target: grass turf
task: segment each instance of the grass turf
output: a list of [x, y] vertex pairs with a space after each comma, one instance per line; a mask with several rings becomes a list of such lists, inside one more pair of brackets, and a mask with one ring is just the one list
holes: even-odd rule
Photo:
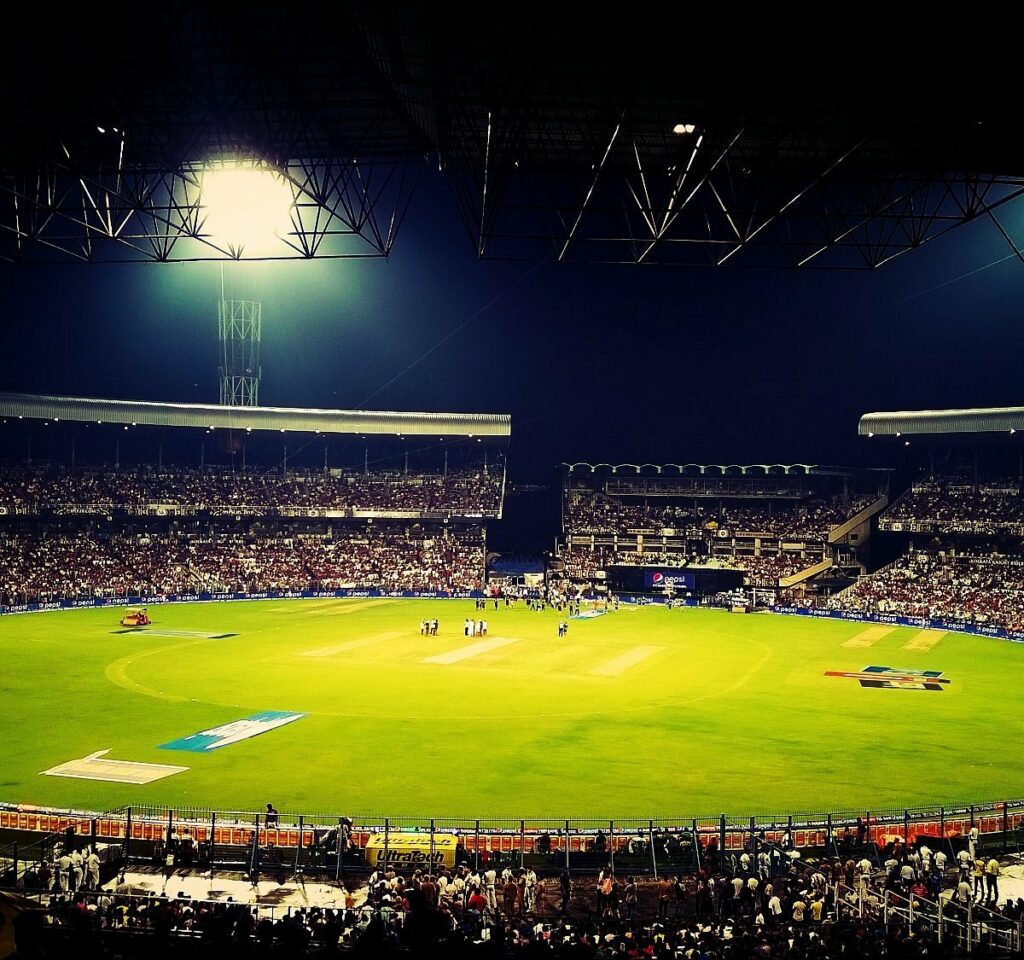
[[[463, 617], [480, 616], [470, 601], [278, 601], [153, 607], [154, 629], [236, 633], [225, 640], [116, 633], [120, 610], [99, 609], [0, 618], [0, 800], [102, 810], [129, 802], [255, 810], [270, 800], [283, 811], [496, 818], [661, 817], [725, 813], [736, 815], [994, 800], [1019, 796], [1024, 724], [1019, 708], [1024, 645], [948, 633], [928, 650], [903, 649], [920, 631], [900, 627], [864, 646], [843, 645], [868, 629], [867, 624], [703, 610], [624, 609], [590, 621], [572, 621], [568, 638], [556, 638], [558, 613], [488, 609], [490, 639], [512, 641], [450, 664], [423, 661], [475, 643], [462, 635]], [[189, 771], [142, 787], [40, 776], [40, 770], [110, 747], [108, 758], [189, 766]], [[160, 744], [268, 709], [307, 713], [292, 724], [206, 754], [158, 749]], [[862, 688], [856, 680], [825, 677], [826, 670], [859, 670], [868, 665], [940, 671], [952, 680], [941, 693]], [[419, 637], [419, 619], [436, 616], [442, 624], [438, 637]]]

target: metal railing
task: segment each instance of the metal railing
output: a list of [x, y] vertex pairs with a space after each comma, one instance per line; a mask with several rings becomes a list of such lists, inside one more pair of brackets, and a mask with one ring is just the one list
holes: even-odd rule
[[853, 887], [840, 883], [834, 889], [834, 907], [838, 921], [846, 915], [879, 920], [888, 927], [896, 921], [913, 929], [934, 934], [939, 943], [944, 943], [955, 949], [970, 952], [977, 949], [1018, 953], [1024, 943], [1024, 920], [1014, 920], [973, 901], [963, 906], [941, 895], [935, 900], [911, 893], [908, 897], [889, 889], [877, 890], [867, 883]]
[[[879, 865], [894, 838], [910, 846], [919, 839], [952, 860], [974, 828], [986, 853], [1000, 855], [1021, 850], [1024, 845], [1024, 800], [955, 807], [743, 817], [719, 816], [659, 819], [490, 819], [363, 816], [225, 811], [188, 807], [170, 809], [142, 803], [103, 813], [77, 813], [0, 807], [0, 859], [13, 862], [14, 876], [52, 856], [54, 842], [65, 836], [81, 847], [93, 841], [122, 845], [125, 862], [151, 860], [171, 847], [180, 861], [211, 870], [273, 871], [295, 875], [339, 876], [344, 872], [369, 871], [418, 836], [423, 865], [455, 859], [473, 865], [532, 866], [539, 872], [593, 872], [610, 865], [624, 872], [658, 876], [734, 866], [745, 853], [755, 861], [763, 851], [780, 860], [795, 850], [814, 850], [818, 855], [846, 857], [855, 853]], [[413, 866], [417, 857], [411, 855], [401, 862]], [[454, 851], [437, 856], [446, 843]], [[384, 838], [371, 847], [371, 837]]]

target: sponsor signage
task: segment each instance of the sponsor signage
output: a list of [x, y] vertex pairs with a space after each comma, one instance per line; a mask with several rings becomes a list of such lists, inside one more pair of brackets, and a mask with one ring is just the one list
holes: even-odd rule
[[849, 620], [868, 623], [881, 623], [952, 632], [958, 632], [1011, 640], [1017, 642], [1024, 642], [1024, 630], [1010, 630], [1000, 627], [952, 619], [948, 620], [916, 617], [905, 617], [892, 614], [869, 613], [788, 606], [777, 606], [771, 609], [776, 614], [818, 617]]
[[451, 867], [455, 866], [458, 838], [453, 834], [434, 834], [433, 839], [427, 834], [389, 832], [388, 834], [375, 833], [370, 836], [365, 849], [367, 862], [373, 867], [388, 867], [413, 869], [426, 866], [444, 866]]
[[644, 570], [644, 584], [646, 589], [693, 590], [695, 585], [694, 574], [690, 573], [670, 572], [662, 570]]

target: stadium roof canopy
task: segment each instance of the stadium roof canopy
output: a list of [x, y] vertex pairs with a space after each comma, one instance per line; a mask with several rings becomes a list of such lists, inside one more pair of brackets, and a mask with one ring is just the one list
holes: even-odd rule
[[672, 476], [752, 476], [756, 477], [773, 476], [839, 475], [844, 476], [853, 475], [859, 471], [841, 467], [801, 464], [701, 464], [691, 463], [643, 464], [623, 463], [619, 464], [577, 462], [563, 464], [569, 473], [609, 471], [613, 474], [622, 473]]
[[956, 435], [986, 433], [999, 434], [1013, 434], [1024, 429], [1024, 407], [997, 407], [993, 408], [882, 412], [868, 413], [861, 417], [858, 427], [858, 434], [862, 436], [898, 437], [909, 435]]
[[521, 4], [422, 3], [345, 0], [309, 11], [290, 4], [218, 4], [134, 5], [131, 17], [99, 16], [91, 4], [68, 5], [40, 31], [36, 7], [12, 4], [5, 13], [6, 44], [0, 83], [7, 92], [0, 152], [0, 260], [158, 261], [255, 258], [254, 252], [227, 246], [209, 225], [202, 178], [209, 165], [240, 163], [278, 174], [292, 191], [291, 227], [262, 258], [387, 257], [418, 181], [430, 171], [444, 176], [477, 255], [497, 259], [727, 266], [874, 269], [1024, 196], [1024, 132], [1019, 111], [1018, 31], [990, 29], [978, 43], [963, 43], [961, 23], [914, 8], [845, 21], [841, 30], [823, 30], [815, 18], [781, 17], [773, 6], [736, 14], [728, 6], [690, 5], [667, 20], [658, 5], [546, 4], [540, 16], [525, 14]]
[[506, 414], [482, 414], [340, 410], [309, 408], [249, 407], [65, 397], [9, 393], [0, 393], [0, 417], [194, 428], [360, 435], [458, 437], [477, 438], [503, 442], [510, 436], [511, 418]]

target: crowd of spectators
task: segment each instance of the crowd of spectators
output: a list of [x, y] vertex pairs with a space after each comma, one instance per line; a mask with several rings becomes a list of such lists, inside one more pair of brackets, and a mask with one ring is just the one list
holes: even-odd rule
[[59, 467], [34, 467], [23, 464], [0, 465], [0, 506], [9, 512], [69, 514], [108, 513], [123, 509], [133, 513], [152, 506], [174, 506], [223, 515], [262, 515], [272, 511], [295, 509], [342, 512], [361, 511], [440, 513], [455, 516], [497, 516], [500, 507], [504, 474], [503, 468], [448, 471], [444, 473], [362, 472], [323, 471], [308, 473], [252, 471], [236, 473], [219, 468], [195, 469], [116, 468], [67, 470]]
[[912, 550], [895, 562], [830, 598], [825, 605], [834, 609], [896, 614], [907, 616], [964, 620], [980, 625], [998, 626], [1015, 630], [1024, 629], [1024, 558], [1009, 555], [942, 552], [925, 552]]
[[0, 531], [0, 603], [9, 604], [72, 598], [125, 596], [130, 593], [169, 594], [196, 589], [189, 572], [189, 553], [184, 538], [144, 534], [103, 536], [88, 530], [57, 530], [16, 532]]
[[573, 491], [568, 498], [566, 518], [566, 533], [578, 534], [624, 533], [628, 530], [660, 530], [670, 528], [690, 536], [700, 536], [703, 530], [703, 510], [686, 506], [658, 505], [631, 502], [588, 491]]
[[783, 539], [825, 541], [831, 529], [841, 524], [865, 508], [876, 498], [871, 496], [851, 499], [845, 502], [839, 499], [813, 499], [791, 506], [765, 508], [761, 505], [748, 505], [724, 509], [718, 520], [719, 526], [734, 534], [743, 533], [767, 533]]
[[989, 480], [977, 485], [962, 477], [932, 477], [928, 481], [915, 484], [897, 499], [881, 518], [881, 527], [892, 529], [892, 524], [911, 525], [926, 531], [991, 535], [1007, 532], [1019, 534], [1024, 527], [1024, 496], [1019, 479]]
[[829, 530], [847, 520], [872, 502], [875, 496], [859, 496], [844, 500], [840, 498], [809, 498], [796, 503], [784, 501], [744, 501], [742, 505], [723, 505], [717, 500], [693, 501], [685, 505], [643, 501], [629, 501], [591, 490], [576, 488], [568, 494], [565, 524], [567, 533], [575, 535], [602, 534], [625, 534], [629, 531], [659, 531], [672, 528], [677, 536], [710, 537], [726, 532], [732, 535], [763, 534], [796, 540], [826, 541]]
[[[877, 857], [863, 846], [804, 861], [796, 850], [761, 844], [721, 859], [715, 851], [697, 873], [666, 875], [652, 883], [605, 868], [596, 876], [538, 876], [531, 868], [475, 869], [468, 865], [402, 876], [391, 870], [371, 874], [363, 904], [347, 889], [343, 908], [306, 907], [270, 915], [250, 905], [159, 896], [133, 897], [125, 890], [50, 897], [46, 910], [21, 919], [17, 926], [18, 946], [25, 955], [51, 956], [59, 943], [71, 955], [102, 942], [117, 946], [121, 956], [136, 956], [139, 942], [160, 948], [173, 940], [222, 958], [233, 954], [299, 956], [334, 954], [340, 947], [374, 956], [395, 952], [455, 956], [544, 956], [592, 958], [683, 957], [692, 960], [788, 957], [817, 960], [839, 957], [935, 957], [966, 948], [966, 921], [985, 947], [1013, 945], [1024, 917], [1024, 900], [999, 899], [1000, 861], [963, 849], [955, 859], [923, 842], [910, 846], [895, 838]], [[944, 935], [939, 937], [939, 903], [944, 899]]]
[[337, 530], [331, 535], [301, 534], [287, 531], [242, 533], [209, 529], [201, 533], [161, 532], [108, 533], [89, 527], [77, 530], [25, 530], [0, 532], [0, 603], [9, 604], [77, 598], [172, 594], [211, 591], [315, 590], [348, 587], [390, 590], [470, 590], [482, 587], [484, 563], [481, 531], [390, 530], [379, 528], [356, 531]]
[[821, 561], [822, 557], [818, 554], [806, 556], [790, 552], [766, 553], [755, 555], [721, 554], [695, 560], [691, 566], [698, 568], [723, 569], [735, 569], [744, 571], [744, 585], [765, 588], [779, 587], [780, 579], [794, 575]]
[[744, 571], [745, 585], [759, 587], [777, 587], [781, 578], [791, 576], [819, 562], [825, 555], [816, 553], [805, 554], [790, 552], [765, 552], [758, 555], [748, 554], [722, 553], [707, 555], [696, 555], [683, 551], [637, 550], [619, 550], [612, 546], [594, 546], [575, 543], [562, 549], [561, 557], [570, 580], [596, 580], [599, 571], [613, 565], [627, 565], [653, 567], [668, 569], [727, 569]]
[[745, 572], [745, 585], [757, 587], [777, 587], [781, 579], [792, 576], [819, 562], [821, 558], [817, 556], [807, 557], [789, 553], [761, 555], [756, 557], [738, 558], [741, 567]]

